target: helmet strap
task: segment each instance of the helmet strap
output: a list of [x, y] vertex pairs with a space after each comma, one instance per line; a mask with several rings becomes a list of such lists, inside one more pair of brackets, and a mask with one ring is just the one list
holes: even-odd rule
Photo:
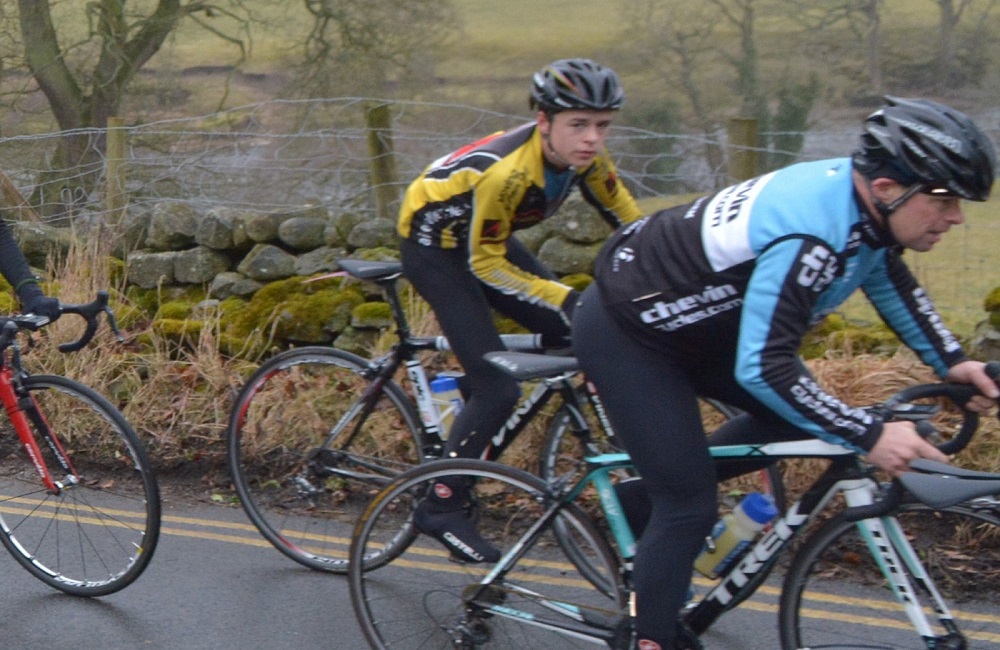
[[868, 181], [868, 187], [872, 202], [882, 219], [882, 224], [885, 234], [894, 244], [898, 244], [891, 230], [890, 223], [890, 217], [899, 207], [913, 196], [926, 188], [925, 184], [921, 183], [917, 183], [907, 188], [900, 196], [888, 203], [885, 203], [875, 197], [870, 178]]

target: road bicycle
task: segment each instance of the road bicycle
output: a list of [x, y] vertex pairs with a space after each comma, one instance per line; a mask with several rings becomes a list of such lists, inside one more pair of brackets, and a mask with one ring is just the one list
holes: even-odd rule
[[[158, 486], [148, 456], [132, 427], [112, 404], [89, 387], [64, 376], [31, 374], [22, 366], [21, 332], [38, 332], [50, 322], [47, 317], [25, 314], [0, 318], [0, 398], [7, 416], [0, 424], [0, 541], [19, 563], [35, 577], [58, 590], [78, 596], [101, 596], [117, 592], [135, 581], [149, 565], [159, 538], [161, 507]], [[61, 352], [80, 351], [95, 335], [103, 312], [114, 334], [123, 341], [108, 304], [108, 292], [100, 291], [94, 301], [86, 304], [61, 304], [61, 315], [79, 315], [87, 324], [79, 340], [57, 346]]]
[[[236, 493], [249, 518], [269, 542], [294, 561], [319, 571], [340, 572], [346, 571], [348, 538], [342, 532], [361, 508], [350, 503], [352, 492], [360, 488], [365, 502], [371, 490], [384, 485], [411, 466], [442, 455], [444, 444], [420, 353], [449, 351], [445, 336], [417, 337], [412, 334], [400, 296], [401, 263], [339, 260], [345, 274], [378, 285], [391, 308], [398, 342], [386, 353], [372, 361], [334, 347], [310, 346], [283, 351], [263, 363], [244, 384], [232, 408], [227, 433], [228, 461]], [[545, 355], [550, 360], [546, 371], [494, 438], [487, 457], [495, 460], [507, 446], [558, 395], [565, 403], [576, 395], [587, 405], [597, 432], [611, 431], [595, 394], [574, 379], [577, 374], [575, 358]], [[540, 471], [549, 476], [564, 460], [562, 450], [583, 407], [570, 413], [562, 405], [552, 419]], [[532, 334], [501, 335], [507, 349], [565, 351], [569, 341]], [[612, 448], [614, 443], [594, 433], [594, 444]]]
[[[627, 454], [587, 456], [584, 477], [553, 484], [515, 468], [479, 460], [441, 459], [405, 472], [379, 492], [356, 523], [350, 551], [349, 588], [356, 616], [372, 648], [563, 648], [587, 646], [634, 649], [632, 571], [635, 539], [611, 481], [612, 473], [631, 466]], [[779, 621], [782, 648], [934, 648], [1000, 647], [995, 581], [1000, 565], [1000, 474], [974, 472], [921, 460], [901, 480], [886, 481], [849, 449], [814, 439], [714, 447], [711, 454], [718, 459], [823, 458], [828, 467], [746, 552], [713, 581], [698, 578], [681, 619], [696, 635], [704, 634], [719, 617], [757, 592], [783, 557], [788, 567], [780, 590]], [[451, 563], [437, 541], [413, 535], [410, 514], [432, 483], [452, 474], [476, 477], [469, 508], [480, 530], [504, 551], [495, 565]], [[967, 446], [978, 426], [977, 414], [961, 408], [976, 391], [970, 386], [941, 383], [909, 387], [876, 407], [886, 419], [910, 419], [946, 453], [956, 453]], [[579, 499], [592, 486], [597, 490], [597, 505]], [[958, 413], [941, 407], [941, 397], [960, 406]], [[603, 516], [604, 526], [594, 521], [593, 509]]]
[[[382, 356], [369, 361], [353, 353], [327, 346], [311, 346], [283, 351], [263, 363], [244, 384], [232, 407], [227, 432], [228, 464], [239, 500], [253, 524], [270, 543], [289, 558], [311, 569], [337, 573], [346, 572], [348, 539], [344, 534], [373, 491], [413, 465], [442, 456], [444, 445], [421, 353], [449, 351], [445, 336], [416, 337], [412, 334], [399, 292], [401, 263], [340, 259], [343, 273], [378, 286], [390, 306], [398, 342]], [[544, 360], [544, 371], [530, 378], [536, 383], [494, 437], [486, 458], [493, 461], [558, 396], [539, 457], [539, 474], [546, 479], [577, 470], [582, 435], [591, 453], [621, 450], [593, 386], [579, 380], [576, 358], [564, 356], [569, 342], [565, 337], [550, 338], [535, 334], [500, 335], [508, 350], [550, 351], [537, 357]], [[771, 467], [764, 473], [767, 489], [783, 502], [780, 476]], [[731, 417], [736, 411], [723, 403], [709, 403], [723, 417]], [[351, 496], [360, 490], [362, 504]]]

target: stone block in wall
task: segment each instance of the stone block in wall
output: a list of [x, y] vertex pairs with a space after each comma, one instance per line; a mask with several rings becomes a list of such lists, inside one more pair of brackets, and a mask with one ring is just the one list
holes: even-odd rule
[[161, 284], [170, 284], [175, 282], [174, 273], [174, 252], [153, 252], [139, 251], [129, 255], [127, 259], [127, 275], [129, 283], [147, 289], [155, 288]]
[[537, 255], [542, 245], [551, 235], [547, 227], [543, 229], [540, 224], [529, 228], [515, 231], [512, 236], [523, 243], [528, 250]]
[[326, 244], [330, 246], [345, 245], [347, 242], [351, 232], [356, 226], [366, 219], [361, 213], [347, 212], [343, 212], [333, 218], [331, 222], [332, 228], [327, 230], [326, 235]]
[[209, 210], [199, 222], [195, 235], [195, 241], [198, 245], [217, 250], [226, 250], [235, 248], [234, 233], [235, 225], [237, 221], [234, 211], [229, 208], [221, 207]]
[[551, 231], [573, 243], [592, 244], [605, 241], [612, 231], [611, 227], [599, 214], [596, 209], [582, 199], [564, 207], [548, 220]]
[[272, 214], [265, 214], [255, 215], [247, 219], [244, 223], [244, 230], [248, 238], [252, 241], [258, 243], [263, 243], [276, 241], [278, 237], [278, 230], [282, 222], [288, 217], [283, 214], [270, 213]]
[[129, 208], [126, 212], [122, 222], [123, 228], [123, 238], [115, 248], [113, 253], [124, 259], [127, 254], [144, 246], [148, 233], [151, 216], [150, 211], [145, 209], [135, 209]]
[[592, 274], [594, 260], [603, 243], [581, 244], [574, 243], [560, 236], [555, 236], [548, 239], [543, 243], [538, 253], [539, 261], [559, 276], [579, 273]]
[[398, 247], [398, 236], [396, 232], [396, 222], [389, 219], [374, 218], [360, 222], [351, 230], [347, 240], [348, 246], [355, 249], [361, 248]]
[[153, 208], [150, 218], [146, 240], [145, 247], [157, 251], [165, 251], [182, 250], [195, 245], [195, 235], [200, 221], [200, 217], [193, 208], [185, 204], [176, 202], [159, 202]]
[[249, 278], [240, 273], [232, 271], [226, 271], [215, 276], [209, 284], [208, 293], [210, 297], [222, 300], [233, 296], [246, 297], [251, 296], [264, 286], [264, 283]]
[[237, 271], [252, 279], [265, 282], [295, 276], [296, 257], [271, 244], [257, 244], [238, 265]]
[[343, 247], [346, 243], [346, 236], [341, 236], [340, 231], [334, 223], [328, 222], [324, 230], [324, 245], [328, 247]]
[[970, 356], [977, 359], [984, 361], [996, 360], [1000, 359], [1000, 330], [988, 320], [980, 323], [977, 327], [973, 338], [969, 346]]
[[50, 255], [64, 257], [69, 250], [72, 240], [71, 231], [61, 228], [57, 228], [41, 223], [31, 223], [23, 221], [9, 222], [9, 226], [16, 241], [31, 265], [45, 270]]
[[194, 248], [177, 252], [174, 258], [174, 276], [177, 282], [192, 284], [199, 284], [210, 282], [217, 274], [228, 271], [231, 263], [229, 256], [223, 253], [204, 246], [199, 246]]
[[282, 243], [295, 250], [302, 251], [310, 251], [325, 245], [325, 231], [329, 221], [323, 218], [307, 216], [290, 217], [280, 224], [278, 230], [278, 238]]
[[336, 260], [347, 257], [347, 253], [346, 248], [323, 246], [314, 250], [302, 254], [296, 257], [295, 275], [309, 276], [321, 272], [335, 271], [340, 268]]

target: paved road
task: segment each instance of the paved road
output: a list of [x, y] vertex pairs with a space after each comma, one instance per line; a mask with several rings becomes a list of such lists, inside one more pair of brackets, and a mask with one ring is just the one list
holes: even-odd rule
[[[101, 599], [81, 599], [61, 594], [34, 579], [4, 553], [0, 551], [0, 570], [5, 585], [0, 595], [0, 612], [4, 613], [0, 643], [5, 648], [38, 648], [67, 647], [108, 650], [159, 649], [270, 649], [295, 650], [365, 648], [364, 640], [354, 619], [344, 577], [312, 572], [291, 562], [261, 539], [239, 508], [191, 503], [182, 506], [168, 501], [164, 505], [164, 524], [159, 548], [144, 576], [124, 591]], [[778, 647], [776, 628], [777, 588], [767, 586], [736, 611], [726, 614], [703, 639], [708, 650], [773, 650]]]

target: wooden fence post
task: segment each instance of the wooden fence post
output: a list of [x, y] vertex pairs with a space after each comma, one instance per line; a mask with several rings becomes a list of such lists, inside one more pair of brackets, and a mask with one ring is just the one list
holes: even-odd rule
[[371, 174], [371, 183], [375, 193], [376, 211], [378, 217], [395, 220], [400, 196], [392, 137], [391, 113], [389, 103], [366, 107], [367, 141]]
[[126, 132], [123, 119], [118, 117], [109, 117], [107, 122], [106, 181], [106, 207], [108, 214], [108, 221], [112, 224], [120, 224], [123, 218], [126, 199], [124, 173], [124, 165], [126, 146]]
[[731, 182], [736, 182], [752, 178], [757, 175], [758, 163], [758, 124], [755, 118], [736, 117], [730, 119], [727, 126], [728, 146], [728, 174]]
[[7, 175], [0, 171], [0, 202], [0, 207], [5, 207], [16, 213], [18, 220], [39, 223], [42, 221], [41, 217], [30, 205]]

